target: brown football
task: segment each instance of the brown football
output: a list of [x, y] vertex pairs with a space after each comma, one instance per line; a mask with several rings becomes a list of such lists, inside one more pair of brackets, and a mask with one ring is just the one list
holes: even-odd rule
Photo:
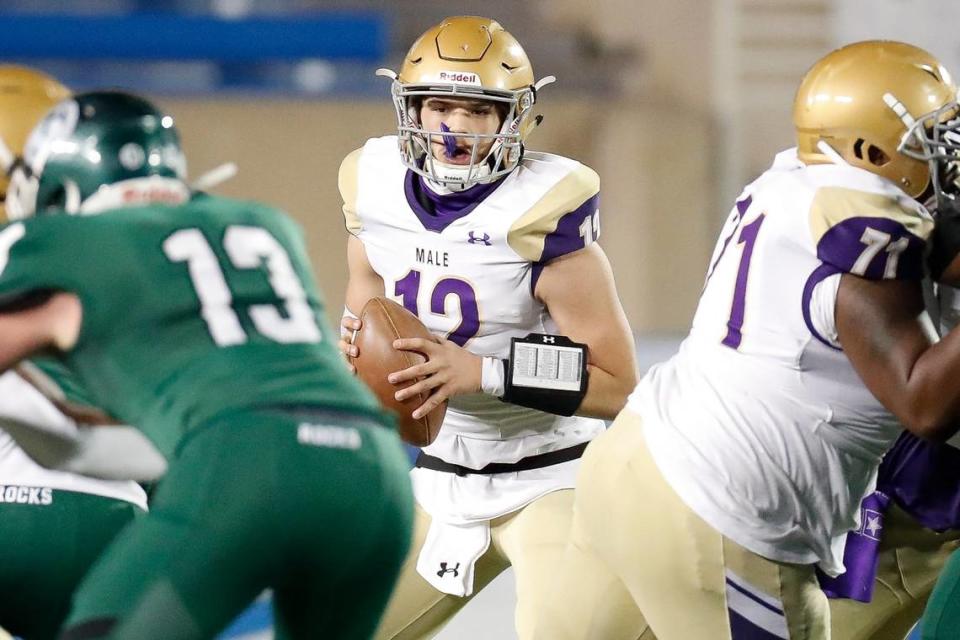
[[395, 391], [411, 385], [415, 382], [394, 385], [387, 380], [388, 375], [426, 361], [426, 357], [418, 352], [402, 351], [393, 348], [393, 341], [399, 338], [421, 338], [432, 339], [432, 335], [418, 318], [402, 306], [385, 297], [374, 297], [367, 302], [360, 314], [361, 328], [355, 335], [353, 342], [358, 348], [358, 356], [351, 359], [359, 378], [370, 387], [383, 405], [397, 414], [401, 439], [420, 448], [429, 445], [437, 436], [445, 414], [447, 403], [445, 402], [427, 415], [418, 420], [412, 417], [412, 412], [426, 401], [428, 394], [422, 393], [401, 402], [394, 398]]

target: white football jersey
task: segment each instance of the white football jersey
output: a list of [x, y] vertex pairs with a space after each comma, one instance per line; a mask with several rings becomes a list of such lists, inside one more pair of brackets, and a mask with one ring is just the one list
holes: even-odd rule
[[925, 244], [934, 223], [925, 209], [890, 182], [866, 171], [848, 166], [802, 164], [793, 149], [779, 154], [773, 166], [744, 190], [725, 225], [713, 256], [690, 334], [675, 357], [649, 371], [627, 404], [642, 415], [646, 439], [661, 471], [686, 504], [721, 533], [761, 556], [790, 563], [818, 563], [829, 574], [841, 573], [845, 533], [856, 526], [861, 498], [873, 488], [878, 461], [902, 430], [897, 420], [865, 387], [837, 342], [834, 309], [841, 273], [850, 273], [871, 279], [922, 278]]
[[[510, 175], [491, 185], [481, 185], [444, 197], [458, 201], [458, 210], [429, 212], [423, 203], [422, 180], [402, 164], [395, 135], [372, 139], [345, 159], [339, 174], [347, 229], [362, 241], [370, 264], [385, 282], [386, 294], [416, 314], [433, 333], [445, 337], [481, 356], [509, 357], [510, 340], [532, 332], [557, 333], [556, 328], [544, 306], [532, 295], [542, 266], [556, 257], [581, 249], [595, 240], [599, 231], [598, 178], [595, 172], [576, 161], [544, 153], [526, 152], [522, 162]], [[590, 440], [603, 429], [602, 421], [578, 417], [562, 417], [502, 402], [498, 398], [480, 393], [451, 398], [438, 438], [424, 452], [452, 463], [478, 469], [491, 462], [512, 463], [528, 456], [565, 448]], [[564, 463], [552, 469], [519, 473], [510, 491], [502, 491], [489, 477], [448, 474], [419, 469], [413, 473], [418, 498], [431, 513], [447, 513], [451, 519], [469, 521], [508, 512], [556, 488], [572, 487], [576, 464]]]
[[[0, 493], [0, 501], [7, 501], [8, 494], [16, 500], [23, 496], [29, 498], [30, 494], [22, 489], [30, 487], [78, 492], [126, 501], [147, 510], [146, 492], [136, 483], [131, 481], [107, 481], [71, 473], [47, 469], [34, 462], [14, 441], [6, 432], [0, 429], [0, 485], [3, 489]], [[0, 375], [0, 416], [48, 426], [54, 429], [58, 427], [69, 428], [70, 419], [64, 415], [34, 387], [11, 370]]]

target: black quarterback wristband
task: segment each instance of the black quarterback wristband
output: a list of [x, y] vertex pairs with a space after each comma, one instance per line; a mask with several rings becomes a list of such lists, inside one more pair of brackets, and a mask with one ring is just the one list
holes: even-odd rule
[[510, 357], [504, 360], [504, 393], [500, 400], [557, 415], [572, 416], [580, 406], [586, 393], [588, 384], [587, 356], [588, 348], [586, 344], [574, 342], [565, 336], [531, 333], [525, 337], [511, 339]]

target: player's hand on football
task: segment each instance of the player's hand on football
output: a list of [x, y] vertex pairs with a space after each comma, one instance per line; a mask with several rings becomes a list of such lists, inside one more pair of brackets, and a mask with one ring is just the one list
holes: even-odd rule
[[427, 400], [413, 412], [413, 419], [419, 419], [453, 396], [481, 391], [482, 358], [448, 340], [435, 337], [432, 341], [421, 338], [407, 338], [395, 340], [393, 344], [396, 349], [422, 353], [427, 357], [428, 361], [388, 375], [389, 383], [398, 384], [423, 378], [410, 386], [397, 391], [395, 395], [396, 399], [402, 401], [420, 393], [429, 394]]
[[341, 320], [341, 335], [337, 345], [344, 358], [348, 370], [355, 375], [356, 371], [355, 367], [351, 364], [350, 358], [354, 358], [358, 356], [359, 352], [357, 347], [351, 341], [356, 332], [361, 328], [361, 319], [348, 316], [343, 316]]

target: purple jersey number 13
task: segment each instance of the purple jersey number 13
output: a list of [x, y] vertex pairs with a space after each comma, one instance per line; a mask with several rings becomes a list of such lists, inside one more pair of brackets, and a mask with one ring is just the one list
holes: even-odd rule
[[760, 214], [754, 221], [742, 227], [738, 240], [738, 244], [744, 244], [735, 285], [730, 316], [727, 322], [728, 331], [721, 343], [736, 350], [740, 345], [742, 340], [741, 331], [743, 327], [747, 288], [751, 258], [759, 230], [765, 218], [765, 214]]

